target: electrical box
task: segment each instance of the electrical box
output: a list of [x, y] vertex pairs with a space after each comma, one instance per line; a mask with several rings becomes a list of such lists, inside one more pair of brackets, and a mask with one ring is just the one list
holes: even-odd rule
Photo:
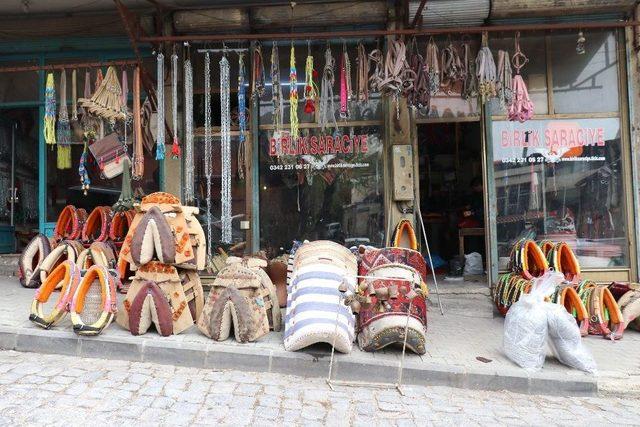
[[392, 153], [393, 159], [393, 174], [394, 196], [394, 201], [410, 201], [414, 199], [413, 157], [412, 149], [412, 145], [394, 145]]

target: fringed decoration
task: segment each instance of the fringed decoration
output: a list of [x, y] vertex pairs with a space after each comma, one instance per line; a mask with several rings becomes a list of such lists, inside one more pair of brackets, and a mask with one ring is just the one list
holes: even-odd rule
[[273, 120], [275, 131], [280, 132], [283, 126], [283, 97], [280, 76], [280, 70], [278, 48], [276, 42], [273, 42], [271, 54], [271, 67], [272, 89]]
[[333, 89], [335, 81], [334, 70], [335, 62], [329, 46], [328, 45], [325, 54], [325, 65], [323, 71], [320, 100], [320, 110], [319, 123], [323, 131], [325, 131], [329, 123], [330, 119], [337, 133], [338, 132], [338, 128], [335, 116], [335, 107]]
[[245, 177], [244, 173], [245, 171], [245, 146], [247, 126], [245, 85], [246, 73], [243, 54], [240, 52], [238, 63], [239, 70], [238, 71], [238, 107], [239, 129], [239, 142], [237, 158], [237, 164], [238, 178], [243, 181]]
[[132, 179], [137, 180], [143, 179], [144, 171], [143, 133], [142, 130], [141, 108], [140, 95], [141, 83], [140, 68], [136, 67], [133, 74], [133, 146], [132, 169]]
[[66, 71], [62, 70], [60, 78], [60, 105], [58, 113], [58, 118], [56, 131], [57, 149], [57, 168], [62, 170], [71, 168], [71, 132], [69, 118], [66, 103]]
[[221, 178], [222, 182], [221, 189], [221, 226], [222, 230], [221, 241], [228, 244], [232, 242], [232, 215], [231, 174], [231, 153], [230, 130], [230, 82], [229, 63], [225, 55], [219, 62], [220, 68], [220, 78], [221, 124]]
[[172, 158], [176, 159], [180, 157], [181, 153], [178, 136], [178, 112], [177, 79], [178, 69], [177, 63], [178, 59], [178, 55], [174, 52], [171, 57], [172, 83], [172, 105], [173, 139], [171, 154], [172, 154]]
[[314, 59], [309, 49], [308, 54], [306, 58], [305, 69], [305, 73], [304, 112], [307, 114], [312, 114], [316, 111], [315, 104], [318, 94], [317, 86], [314, 80], [317, 78], [317, 72], [314, 68]]
[[164, 87], [164, 56], [162, 53], [158, 53], [157, 58], [157, 126], [156, 149], [156, 160], [165, 160], [165, 110]]
[[289, 97], [290, 105], [290, 115], [291, 137], [296, 139], [299, 135], [298, 104], [297, 74], [295, 55], [295, 48], [292, 42], [290, 53], [290, 99]]
[[56, 145], [56, 134], [55, 130], [56, 114], [55, 86], [53, 73], [49, 73], [47, 76], [45, 92], [45, 111], [43, 129], [45, 143], [49, 145]]

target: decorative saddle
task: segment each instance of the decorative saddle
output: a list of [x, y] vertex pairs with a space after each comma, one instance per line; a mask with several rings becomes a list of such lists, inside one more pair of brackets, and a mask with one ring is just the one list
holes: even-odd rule
[[335, 349], [343, 353], [350, 353], [355, 337], [355, 317], [351, 309], [344, 304], [346, 299], [352, 296], [356, 289], [357, 259], [348, 249], [334, 242], [328, 241], [304, 242], [296, 251], [291, 262], [292, 267], [288, 291], [285, 321], [284, 345], [286, 350], [295, 351], [316, 343], [324, 342], [333, 345]]
[[[69, 305], [81, 278], [81, 271], [72, 260], [66, 260], [58, 265], [47, 276], [36, 292], [32, 304], [29, 319], [37, 325], [43, 328], [48, 329], [58, 323], [65, 317], [69, 310]], [[49, 314], [44, 315], [44, 307], [56, 288], [61, 288], [60, 292], [53, 308]]]
[[67, 205], [61, 212], [58, 217], [54, 230], [54, 240], [58, 241], [65, 240], [76, 240], [81, 238], [84, 224], [87, 219], [87, 211], [79, 207], [79, 209], [72, 205]]
[[106, 241], [109, 237], [110, 226], [113, 213], [111, 207], [107, 206], [97, 206], [91, 211], [84, 224], [82, 231], [82, 239], [85, 244], [89, 244], [95, 241], [101, 242]]
[[70, 308], [71, 320], [74, 332], [79, 335], [94, 336], [99, 334], [110, 325], [117, 311], [116, 305], [117, 301], [116, 291], [118, 279], [116, 271], [97, 264], [89, 268], [82, 278], [74, 293]]
[[161, 263], [187, 269], [200, 270], [205, 268], [206, 254], [204, 231], [195, 216], [199, 212], [197, 208], [182, 206], [178, 198], [171, 194], [162, 192], [155, 192], [143, 198], [140, 205], [136, 206], [137, 211], [122, 245], [119, 256], [130, 264], [131, 269], [135, 269], [155, 259]]
[[424, 354], [426, 349], [427, 313], [426, 297], [428, 292], [425, 282], [426, 276], [426, 264], [421, 254], [412, 249], [396, 248], [368, 249], [361, 255], [359, 274], [361, 278], [357, 296], [353, 299], [352, 308], [359, 313], [358, 322], [358, 344], [363, 351], [376, 351], [393, 344], [402, 346], [406, 343], [407, 348], [418, 354]]
[[267, 265], [266, 261], [255, 258], [246, 258], [228, 257], [226, 266], [217, 275], [206, 301], [202, 314], [198, 320], [198, 327], [207, 336], [217, 341], [224, 341], [230, 336], [232, 327], [237, 341], [242, 343], [255, 341], [268, 333], [270, 328], [278, 332], [281, 328], [281, 314], [277, 299], [276, 290], [269, 277], [263, 269]]
[[116, 322], [134, 335], [144, 334], [153, 322], [157, 328], [158, 333], [164, 336], [180, 333], [192, 326], [199, 314], [198, 309], [204, 305], [202, 286], [198, 274], [184, 274], [181, 278], [175, 266], [163, 264], [157, 261], [153, 261], [141, 266], [136, 272], [123, 302], [123, 308], [117, 312]]

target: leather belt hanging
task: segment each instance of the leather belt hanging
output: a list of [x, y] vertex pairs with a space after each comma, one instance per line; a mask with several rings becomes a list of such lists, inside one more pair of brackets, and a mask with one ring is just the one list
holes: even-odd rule
[[476, 69], [478, 80], [478, 89], [480, 96], [480, 100], [482, 104], [486, 103], [490, 98], [496, 97], [496, 92], [495, 88], [497, 76], [496, 65], [491, 51], [488, 46], [488, 37], [487, 33], [483, 33], [482, 38], [482, 45], [476, 58]]
[[251, 96], [254, 98], [260, 98], [264, 95], [265, 89], [265, 75], [264, 62], [262, 52], [262, 47], [258, 42], [255, 47], [252, 59], [252, 91]]
[[140, 92], [140, 67], [135, 67], [133, 75], [133, 126], [134, 130], [133, 147], [133, 153], [132, 178], [135, 180], [141, 180], [144, 174], [144, 163], [143, 140], [141, 117]]
[[365, 46], [360, 42], [357, 47], [357, 71], [356, 80], [357, 92], [356, 97], [357, 101], [365, 103], [369, 101], [369, 59], [366, 52]]
[[454, 85], [458, 82], [464, 80], [463, 71], [463, 65], [458, 52], [452, 41], [450, 39], [448, 46], [441, 51], [441, 73], [440, 84], [443, 91], [449, 95], [451, 95]]
[[463, 57], [464, 71], [464, 78], [462, 92], [462, 97], [465, 99], [475, 98], [478, 94], [478, 86], [476, 68], [475, 62], [471, 56], [470, 45], [468, 41], [463, 44], [463, 51], [464, 59]]
[[409, 104], [414, 107], [420, 110], [425, 114], [428, 112], [430, 99], [430, 95], [428, 87], [428, 77], [425, 66], [424, 58], [419, 52], [416, 38], [414, 37], [411, 42], [410, 46], [409, 61], [409, 65], [415, 76], [412, 88], [407, 95]]
[[440, 88], [440, 78], [439, 55], [438, 48], [433, 38], [430, 38], [426, 48], [425, 59], [425, 70], [427, 74], [429, 92], [430, 96], [435, 96]]
[[520, 73], [521, 70], [528, 61], [528, 58], [521, 52], [519, 42], [521, 33], [517, 32], [515, 39], [515, 52], [512, 58], [512, 62], [515, 72], [512, 85], [513, 89], [513, 100], [508, 111], [508, 119], [511, 121], [518, 121], [522, 123], [533, 118], [534, 112], [534, 106], [530, 99], [526, 85]]

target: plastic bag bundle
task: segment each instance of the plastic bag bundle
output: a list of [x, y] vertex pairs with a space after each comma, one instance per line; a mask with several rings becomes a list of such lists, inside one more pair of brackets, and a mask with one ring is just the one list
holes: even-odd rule
[[470, 275], [483, 275], [484, 271], [482, 259], [482, 255], [477, 252], [473, 252], [469, 254], [465, 254], [465, 258], [464, 273], [465, 276]]
[[504, 339], [503, 343], [505, 354], [513, 361], [524, 369], [538, 370], [543, 366], [546, 353], [546, 342], [548, 333], [547, 316], [543, 299], [538, 295], [523, 295], [519, 301], [514, 304], [506, 315], [504, 327]]
[[586, 372], [595, 373], [597, 369], [596, 363], [591, 353], [582, 342], [580, 331], [573, 316], [570, 315], [563, 306], [556, 304], [552, 304], [544, 303], [547, 310], [547, 317], [549, 340], [551, 348], [555, 356], [561, 363]]

